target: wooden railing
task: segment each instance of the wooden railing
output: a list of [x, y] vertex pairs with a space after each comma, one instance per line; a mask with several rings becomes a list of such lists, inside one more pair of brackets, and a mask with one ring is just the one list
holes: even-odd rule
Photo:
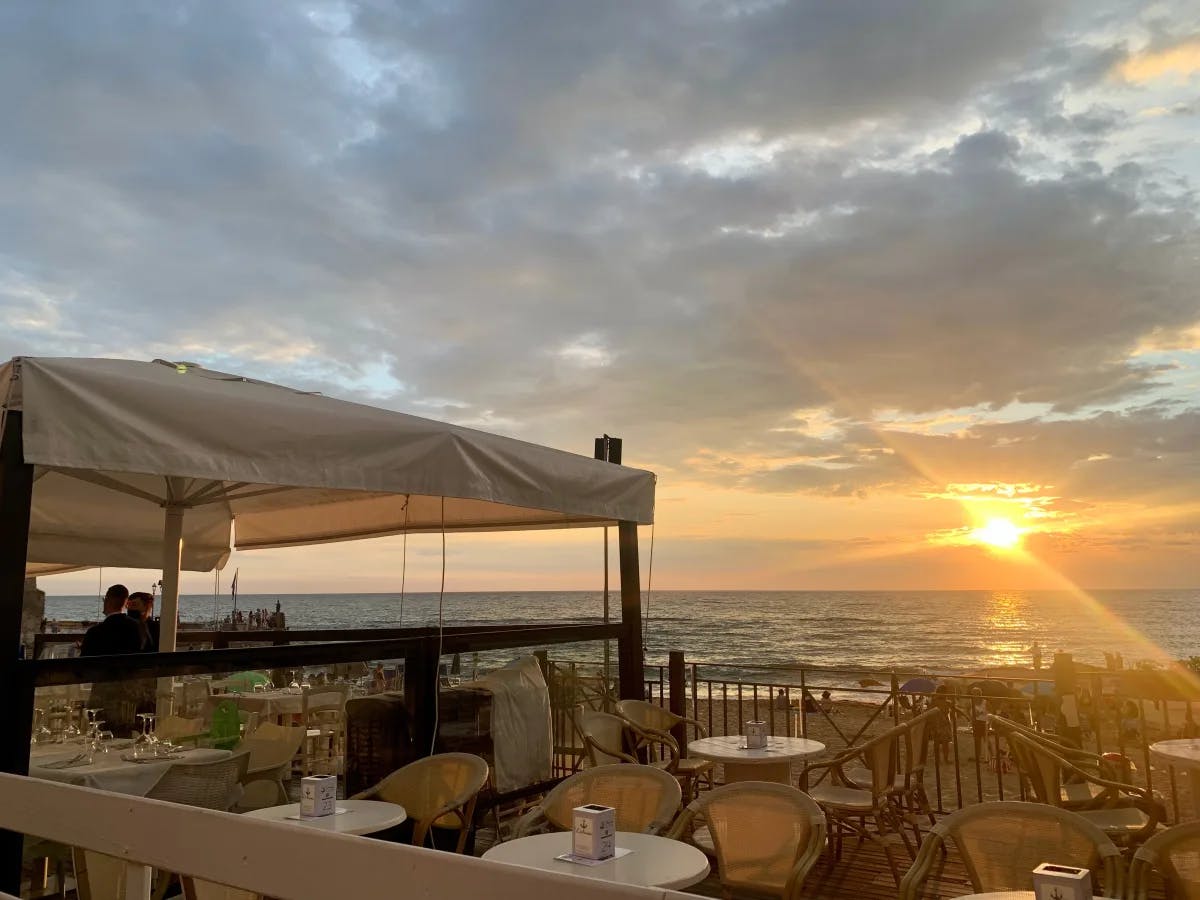
[[377, 840], [322, 832], [291, 825], [0, 773], [0, 828], [117, 857], [126, 866], [126, 900], [149, 900], [152, 868], [242, 889], [281, 900], [327, 900], [334, 897], [391, 898], [402, 895], [438, 900], [487, 897], [496, 900], [527, 900], [531, 897], [570, 897], [585, 900], [668, 900], [687, 896], [665, 889], [624, 886]]

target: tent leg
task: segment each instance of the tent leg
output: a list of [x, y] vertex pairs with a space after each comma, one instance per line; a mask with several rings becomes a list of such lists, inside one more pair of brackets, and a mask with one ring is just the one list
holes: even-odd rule
[[[0, 439], [0, 683], [6, 687], [0, 694], [0, 722], [5, 722], [6, 730], [0, 745], [0, 772], [27, 775], [33, 710], [33, 684], [28, 664], [20, 661], [21, 626], [33, 483], [33, 467], [23, 461], [22, 413], [9, 410], [3, 417], [3, 433]], [[20, 893], [23, 835], [0, 829], [0, 890], [16, 896]]]
[[642, 624], [637, 524], [630, 521], [621, 521], [618, 525], [618, 542], [621, 589], [622, 632], [618, 642], [619, 690], [621, 699], [644, 699]]
[[165, 509], [164, 534], [163, 540], [162, 591], [160, 614], [159, 652], [175, 652], [177, 643], [179, 588], [184, 509], [181, 505], [169, 504]]

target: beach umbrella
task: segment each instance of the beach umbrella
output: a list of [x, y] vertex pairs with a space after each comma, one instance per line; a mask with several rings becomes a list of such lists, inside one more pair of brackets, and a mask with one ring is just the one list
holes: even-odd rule
[[228, 689], [241, 692], [252, 692], [256, 684], [271, 685], [271, 679], [263, 673], [255, 671], [244, 671], [230, 675], [226, 680]]
[[925, 677], [916, 677], [910, 679], [900, 686], [899, 690], [902, 692], [915, 693], [931, 693], [935, 691], [937, 686], [936, 682], [929, 678]]
[[999, 698], [1012, 698], [1023, 699], [1020, 692], [995, 679], [987, 679], [971, 682], [968, 686], [968, 691], [978, 687], [985, 697]]

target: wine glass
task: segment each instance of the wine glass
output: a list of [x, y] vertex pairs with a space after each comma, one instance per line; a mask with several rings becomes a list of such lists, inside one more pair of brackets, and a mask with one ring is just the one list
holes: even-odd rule
[[38, 707], [34, 711], [34, 723], [31, 738], [31, 744], [43, 743], [47, 743], [51, 740], [52, 736], [51, 730], [45, 725], [46, 713], [46, 709]]
[[155, 719], [155, 715], [150, 713], [139, 713], [136, 717], [142, 721], [142, 731], [135, 740], [135, 756], [137, 747], [149, 747], [155, 743], [157, 739], [153, 734], [153, 724]]

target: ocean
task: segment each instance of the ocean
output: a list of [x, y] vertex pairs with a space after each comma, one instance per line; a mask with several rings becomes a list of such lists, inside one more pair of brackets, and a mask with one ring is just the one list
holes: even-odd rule
[[[1077, 660], [1103, 665], [1105, 652], [1120, 652], [1129, 666], [1142, 659], [1167, 660], [1200, 655], [1200, 626], [1197, 622], [1198, 590], [1117, 590], [1079, 594], [1039, 591], [770, 591], [656, 591], [643, 595], [647, 663], [665, 663], [668, 650], [683, 650], [689, 660], [718, 666], [795, 665], [922, 669], [948, 673], [1009, 664], [1029, 665], [1032, 642], [1039, 641], [1048, 664], [1055, 651], [1071, 652]], [[290, 628], [389, 627], [438, 623], [438, 594], [242, 595], [237, 600], [241, 610], [281, 606]], [[602, 622], [602, 594], [587, 592], [448, 593], [441, 608], [447, 625], [572, 621], [590, 623]], [[183, 621], [209, 623], [228, 614], [233, 604], [228, 596], [185, 595], [180, 601]], [[97, 619], [100, 613], [97, 597], [47, 597], [47, 618], [63, 620]], [[599, 659], [598, 646], [585, 646], [560, 650], [568, 659]], [[610, 596], [614, 620], [619, 617], [619, 593]]]

